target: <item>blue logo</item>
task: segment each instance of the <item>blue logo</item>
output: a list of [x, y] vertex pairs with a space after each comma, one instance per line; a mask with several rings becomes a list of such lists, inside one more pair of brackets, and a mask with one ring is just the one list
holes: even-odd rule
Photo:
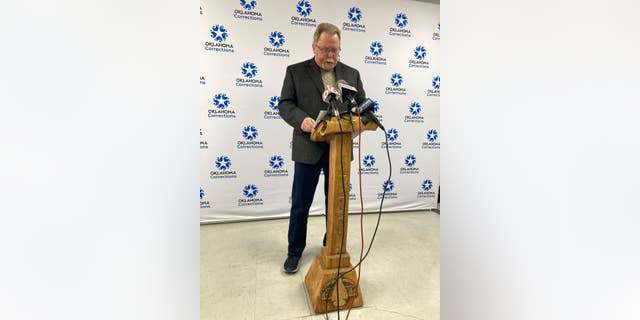
[[380, 56], [383, 51], [383, 47], [381, 43], [377, 41], [375, 41], [371, 43], [370, 48], [369, 48], [371, 53], [375, 56]]
[[409, 167], [413, 167], [416, 163], [416, 157], [413, 155], [411, 154], [407, 156], [404, 161], [405, 165]]
[[426, 56], [426, 51], [425, 47], [420, 45], [421, 46], [417, 46], [414, 50], [414, 57], [419, 60], [423, 60]]
[[383, 190], [387, 192], [391, 192], [394, 188], [394, 182], [392, 180], [388, 180], [383, 183]]
[[278, 104], [279, 106], [280, 96], [272, 96], [269, 101], [269, 105], [270, 109], [274, 111], [278, 111], [279, 109]]
[[398, 130], [394, 128], [387, 130], [387, 134], [386, 134], [389, 141], [393, 141], [397, 140], [397, 139], [399, 135]]
[[249, 185], [244, 186], [243, 190], [243, 194], [247, 197], [249, 198], [253, 198], [257, 196], [258, 192], [258, 188], [256, 185], [252, 184], [247, 184]]
[[285, 42], [285, 38], [281, 31], [274, 31], [272, 32], [271, 32], [269, 37], [269, 41], [271, 45], [277, 48], [281, 47]]
[[270, 158], [269, 163], [270, 167], [274, 169], [280, 169], [284, 164], [284, 160], [281, 156], [277, 155], [275, 155]]
[[223, 42], [227, 39], [228, 35], [227, 29], [224, 26], [220, 25], [215, 25], [211, 28], [210, 32], [211, 36], [215, 41], [219, 42]]
[[362, 163], [366, 168], [370, 168], [373, 167], [376, 161], [374, 156], [370, 154], [364, 157]]
[[348, 16], [349, 20], [353, 23], [356, 23], [360, 21], [362, 17], [362, 13], [359, 7], [351, 7], [348, 12]]
[[223, 93], [219, 93], [215, 95], [213, 100], [214, 104], [215, 107], [219, 109], [224, 109], [228, 107], [230, 103], [230, 101], [227, 95]]
[[312, 11], [312, 8], [310, 2], [306, 0], [301, 0], [297, 2], [296, 9], [298, 14], [303, 17], [306, 17], [310, 15]]
[[401, 74], [399, 73], [395, 73], [391, 75], [390, 81], [393, 87], [399, 87], [403, 82], [403, 78]]
[[438, 22], [438, 30], [440, 30], [440, 22]]
[[224, 155], [216, 158], [215, 164], [217, 169], [222, 170], [228, 170], [231, 166], [231, 161], [229, 157]]
[[249, 10], [253, 10], [255, 7], [257, 3], [255, 0], [249, 1], [245, 0], [241, 0], [240, 3], [240, 4], [244, 9]]
[[284, 177], [288, 176], [288, 170], [287, 170], [283, 168], [285, 163], [283, 157], [279, 155], [274, 155], [269, 158], [268, 162], [269, 166], [272, 169], [268, 169], [264, 171], [264, 177]]
[[244, 138], [250, 141], [252, 141], [256, 139], [258, 135], [258, 130], [252, 125], [248, 125], [243, 128], [242, 134]]
[[417, 102], [412, 102], [409, 108], [410, 113], [415, 116], [416, 115], [420, 114], [420, 113], [422, 109], [421, 104]]
[[432, 84], [433, 88], [437, 90], [440, 89], [440, 76], [435, 76], [432, 81]]
[[243, 76], [248, 77], [246, 78], [251, 78], [255, 77], [258, 71], [258, 70], [254, 63], [250, 62], [247, 62], [242, 65], [241, 69]]
[[378, 100], [373, 100], [374, 106], [374, 113], [378, 113], [378, 112], [380, 108], [380, 106], [378, 102], [376, 101]]
[[423, 191], [430, 191], [432, 189], [433, 185], [432, 181], [428, 179], [427, 179], [423, 181], [421, 186]]
[[201, 187], [200, 190], [199, 194], [200, 198], [200, 209], [207, 209], [211, 208], [211, 205], [209, 201], [203, 200], [205, 196], [205, 193], [203, 189]]
[[404, 28], [407, 25], [408, 21], [407, 17], [405, 13], [398, 13], [395, 17], [395, 22], [396, 26], [400, 28]]
[[436, 141], [438, 137], [438, 133], [435, 129], [431, 129], [427, 134], [427, 140], [430, 142], [434, 142]]

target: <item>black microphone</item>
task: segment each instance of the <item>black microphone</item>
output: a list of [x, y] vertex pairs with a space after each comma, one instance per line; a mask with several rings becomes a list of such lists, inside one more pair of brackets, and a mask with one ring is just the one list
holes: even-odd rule
[[322, 96], [324, 102], [328, 104], [327, 111], [334, 116], [339, 117], [339, 108], [338, 104], [342, 103], [342, 98], [339, 90], [332, 86], [327, 86]]
[[357, 107], [354, 107], [351, 111], [352, 113], [360, 115], [362, 123], [366, 125], [368, 122], [372, 121], [378, 125], [383, 131], [385, 131], [384, 127], [374, 113], [374, 108], [375, 104], [374, 101], [368, 98]]
[[[340, 79], [338, 80], [337, 81], [338, 86], [341, 90], [342, 91], [347, 90], [347, 93], [355, 94], [357, 93], [357, 89], [349, 84], [346, 80]], [[344, 95], [348, 95], [347, 94], [343, 92]]]
[[360, 118], [363, 124], [365, 125], [369, 122], [372, 121], [377, 124], [377, 126], [383, 130], [383, 131], [387, 131], [386, 130], [382, 124], [373, 112], [367, 112], [364, 114], [362, 114]]
[[341, 101], [342, 99], [339, 90], [334, 87], [330, 86], [327, 86], [327, 87], [323, 93], [322, 97], [324, 102], [326, 103], [330, 103], [333, 101]]
[[356, 88], [351, 85], [346, 81], [342, 79], [337, 80], [338, 87], [343, 97], [345, 97], [348, 102], [349, 102], [349, 106], [353, 107], [357, 106], [357, 102], [355, 101], [355, 97], [358, 91]]
[[351, 112], [355, 114], [363, 114], [368, 111], [373, 109], [374, 105], [374, 101], [368, 98], [365, 101], [358, 106], [351, 109]]

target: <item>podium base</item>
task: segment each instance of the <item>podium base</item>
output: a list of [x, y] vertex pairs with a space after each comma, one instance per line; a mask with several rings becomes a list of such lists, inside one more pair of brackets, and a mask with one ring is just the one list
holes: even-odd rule
[[[361, 307], [363, 302], [359, 286], [356, 286], [357, 282], [357, 275], [355, 269], [342, 276], [336, 284], [336, 277], [338, 272], [337, 263], [340, 255], [333, 255], [329, 256], [321, 254], [315, 257], [308, 272], [305, 277], [305, 284], [313, 309], [315, 313], [322, 313], [335, 311], [339, 308], [344, 311], [351, 302], [351, 307]], [[342, 258], [340, 272], [342, 273], [347, 271], [353, 267], [349, 261], [349, 257], [348, 253], [343, 253]], [[335, 261], [335, 267], [331, 267]], [[325, 249], [323, 247], [323, 254]]]

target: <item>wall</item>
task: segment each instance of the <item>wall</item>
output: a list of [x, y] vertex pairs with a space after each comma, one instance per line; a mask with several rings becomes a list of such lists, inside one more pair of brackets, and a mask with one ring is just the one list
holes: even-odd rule
[[[359, 211], [358, 162], [363, 164], [362, 185], [365, 212], [378, 211], [383, 188], [387, 188], [383, 211], [419, 210], [436, 207], [439, 184], [439, 152], [440, 142], [439, 113], [439, 5], [410, 1], [380, 3], [369, 1], [259, 1], [229, 0], [224, 1], [203, 1], [201, 7], [201, 79], [200, 109], [201, 129], [201, 187], [200, 192], [201, 222], [210, 222], [278, 217], [288, 216], [293, 166], [290, 156], [291, 128], [278, 115], [277, 105], [286, 66], [312, 57], [311, 41], [315, 26], [322, 22], [330, 22], [342, 28], [341, 61], [361, 71], [366, 95], [376, 101], [376, 112], [387, 130], [392, 168], [392, 179], [388, 183], [389, 169], [383, 131], [369, 132], [362, 136], [361, 160], [352, 161], [351, 173], [350, 212]], [[321, 182], [310, 214], [316, 215], [324, 211]]]

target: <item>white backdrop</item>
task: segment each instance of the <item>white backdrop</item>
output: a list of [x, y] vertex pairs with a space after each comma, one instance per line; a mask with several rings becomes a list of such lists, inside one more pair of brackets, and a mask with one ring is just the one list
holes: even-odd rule
[[[371, 1], [255, 0], [202, 0], [201, 5], [201, 92], [200, 96], [201, 114], [201, 181], [200, 196], [201, 222], [215, 222], [288, 216], [293, 168], [290, 146], [292, 129], [278, 115], [277, 104], [286, 66], [312, 57], [311, 43], [316, 24], [330, 22], [342, 28], [341, 61], [360, 70], [367, 96], [377, 102], [376, 112], [387, 130], [392, 166], [391, 183], [384, 184], [389, 174], [389, 168], [382, 131], [368, 132], [362, 137], [361, 155], [364, 210], [370, 212], [377, 211], [385, 184], [387, 188], [383, 211], [398, 211], [436, 208], [439, 183], [439, 150], [440, 146], [439, 111], [440, 80], [439, 73], [439, 5], [412, 1]], [[350, 212], [360, 211], [358, 189], [358, 159], [352, 161]], [[319, 183], [311, 215], [321, 214], [324, 209], [322, 183]]]

